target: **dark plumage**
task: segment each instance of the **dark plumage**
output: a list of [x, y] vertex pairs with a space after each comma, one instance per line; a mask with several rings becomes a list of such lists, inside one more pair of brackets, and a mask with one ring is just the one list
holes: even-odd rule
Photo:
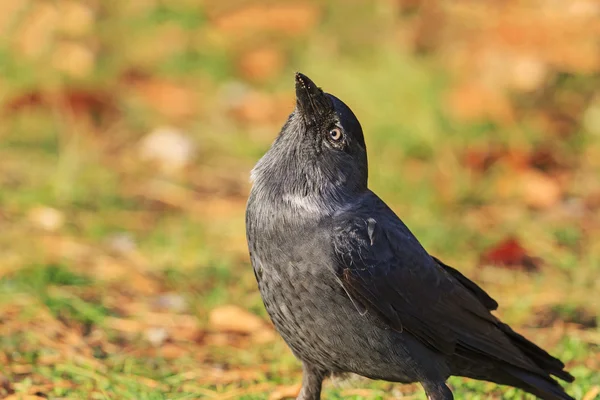
[[563, 363], [517, 333], [490, 313], [499, 306], [488, 294], [458, 271], [431, 256], [392, 210], [367, 187], [367, 154], [361, 126], [351, 110], [339, 99], [324, 92], [305, 76], [298, 73], [296, 77], [297, 106], [270, 149], [252, 171], [253, 185], [246, 213], [247, 235], [252, 264], [265, 306], [275, 326], [294, 353], [303, 362], [304, 376], [299, 400], [319, 399], [323, 378], [333, 373], [354, 373], [370, 378], [398, 382], [420, 382], [430, 399], [446, 400], [454, 397], [444, 381], [451, 375], [464, 376], [518, 387], [546, 400], [572, 399], [550, 375], [570, 382], [574, 379], [564, 368]]

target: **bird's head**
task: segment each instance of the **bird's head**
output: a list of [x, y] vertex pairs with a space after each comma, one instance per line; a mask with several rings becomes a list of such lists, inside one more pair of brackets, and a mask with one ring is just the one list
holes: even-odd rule
[[[338, 98], [322, 90], [306, 76], [300, 73], [295, 74], [296, 106], [271, 148], [259, 162], [251, 173], [255, 185], [271, 185], [269, 190], [279, 192], [298, 203], [307, 203], [317, 199], [329, 201], [334, 200], [341, 201], [348, 197], [366, 191], [368, 173], [366, 147], [361, 126], [351, 109]], [[271, 187], [276, 184], [281, 185], [279, 189]]]

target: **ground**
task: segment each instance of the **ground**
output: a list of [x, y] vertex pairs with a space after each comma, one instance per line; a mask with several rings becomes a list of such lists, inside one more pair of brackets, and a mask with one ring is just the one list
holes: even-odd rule
[[[335, 3], [296, 2], [287, 8], [271, 7], [266, 20], [262, 2], [215, 7], [182, 0], [162, 4], [144, 0], [125, 4], [59, 1], [54, 5], [25, 1], [0, 13], [15, 19], [0, 19], [0, 32], [10, 32], [11, 40], [0, 40], [0, 276], [0, 396], [12, 399], [65, 398], [114, 399], [279, 399], [296, 395], [301, 377], [300, 365], [271, 327], [259, 295], [246, 250], [244, 219], [250, 169], [268, 147], [294, 106], [293, 72], [298, 69], [351, 106], [363, 125], [370, 162], [370, 187], [392, 207], [431, 253], [478, 282], [501, 304], [497, 315], [563, 360], [577, 380], [566, 388], [577, 400], [600, 398], [600, 332], [597, 325], [600, 285], [600, 113], [597, 67], [589, 58], [543, 52], [525, 63], [513, 86], [496, 88], [454, 74], [451, 65], [465, 72], [465, 59], [447, 61], [448, 41], [464, 43], [452, 24], [462, 10], [435, 10], [416, 20], [416, 2], [397, 2], [405, 19], [391, 20], [387, 1], [349, 7], [341, 17]], [[324, 399], [356, 399], [425, 398], [420, 387], [359, 380], [326, 383]], [[460, 378], [449, 379], [457, 399], [522, 398], [522, 392]], [[430, 38], [419, 26], [444, 15], [449, 35]], [[509, 25], [516, 36], [530, 34]], [[251, 38], [239, 32], [259, 32]], [[538, 78], [541, 64], [546, 78]]]

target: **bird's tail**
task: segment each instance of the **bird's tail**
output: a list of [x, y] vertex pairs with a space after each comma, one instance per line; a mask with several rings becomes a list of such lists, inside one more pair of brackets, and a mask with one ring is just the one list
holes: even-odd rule
[[549, 374], [557, 377], [567, 382], [573, 382], [574, 378], [571, 374], [564, 370], [565, 366], [560, 360], [552, 356], [547, 352], [515, 331], [506, 324], [499, 322], [498, 326], [510, 339], [512, 343], [542, 370]]
[[[556, 377], [571, 383], [575, 378], [564, 370], [565, 366], [561, 361], [552, 356], [544, 350], [513, 330], [507, 325], [498, 320], [497, 326], [510, 340], [513, 345], [524, 355], [532, 361], [538, 368], [530, 370], [518, 367], [506, 361], [497, 360], [477, 354], [467, 348], [461, 347], [458, 352], [460, 357], [457, 361], [471, 360], [468, 365], [463, 364], [461, 368], [457, 365], [461, 371], [454, 374], [495, 382], [500, 384], [514, 386], [535, 395], [544, 400], [574, 400], [552, 376]], [[478, 365], [486, 365], [486, 368], [477, 368], [471, 363], [475, 360]]]
[[540, 374], [510, 366], [502, 366], [501, 368], [507, 373], [510, 378], [514, 378], [517, 381], [513, 384], [545, 400], [573, 400], [573, 398], [567, 394], [559, 383], [549, 375], [552, 375], [568, 382], [574, 381], [574, 377], [571, 374], [564, 370], [565, 366], [560, 360], [552, 356], [547, 352], [535, 344], [516, 332], [506, 324], [499, 322], [498, 326], [510, 339], [513, 344], [542, 370], [548, 375], [542, 377]]
[[512, 367], [505, 367], [507, 368], [502, 368], [506, 374], [503, 380], [505, 382], [499, 382], [520, 388], [544, 400], [574, 400], [574, 398], [567, 394], [557, 381], [556, 381], [550, 377], [543, 377], [525, 370]]

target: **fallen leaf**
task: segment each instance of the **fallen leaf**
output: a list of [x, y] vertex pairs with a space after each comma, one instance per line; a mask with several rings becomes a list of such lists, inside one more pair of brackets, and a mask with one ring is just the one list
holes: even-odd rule
[[575, 324], [585, 329], [595, 329], [598, 325], [598, 317], [591, 311], [584, 307], [566, 308], [563, 306], [554, 304], [556, 305], [545, 307], [541, 307], [535, 310], [532, 320], [528, 325], [537, 328], [549, 328], [559, 323], [564, 323]]
[[142, 159], [154, 162], [165, 172], [173, 173], [181, 170], [191, 162], [196, 152], [196, 148], [195, 143], [191, 140], [187, 134], [177, 128], [165, 126], [166, 127], [159, 127], [155, 129], [143, 138], [139, 145], [139, 152]]
[[26, 13], [24, 20], [20, 21], [18, 30], [14, 36], [17, 48], [25, 57], [36, 58], [42, 56], [55, 38], [55, 35], [61, 16], [55, 4], [42, 2], [41, 3], [35, 2], [29, 7], [33, 8]]
[[181, 358], [186, 356], [190, 354], [190, 350], [172, 343], [167, 343], [162, 346], [157, 348], [157, 354], [162, 357], [172, 360]]
[[595, 385], [583, 396], [582, 400], [592, 400], [597, 399], [599, 394], [600, 394], [600, 386], [596, 385]]
[[28, 364], [24, 364], [26, 365], [13, 365], [9, 367], [11, 372], [14, 374], [20, 374], [18, 375], [24, 374], [28, 374], [32, 372], [33, 370], [33, 366]]
[[286, 117], [292, 111], [294, 102], [292, 98], [287, 94], [277, 95], [271, 95], [266, 93], [255, 91], [251, 91], [243, 95], [236, 103], [232, 104], [231, 109], [234, 116], [242, 122], [253, 124], [272, 124], [277, 123]]
[[138, 321], [127, 319], [112, 317], [108, 317], [104, 320], [104, 324], [110, 329], [113, 329], [124, 333], [137, 334], [143, 333], [146, 328], [146, 324]]
[[221, 30], [231, 34], [248, 34], [249, 31], [274, 31], [291, 35], [299, 35], [307, 32], [315, 26], [320, 18], [321, 11], [315, 4], [295, 2], [287, 2], [289, 3], [277, 2], [279, 3], [261, 4], [253, 4], [246, 7], [238, 7], [229, 12], [217, 16], [213, 19], [216, 27]]
[[177, 293], [165, 293], [156, 297], [153, 302], [153, 305], [156, 309], [178, 313], [182, 313], [188, 309], [188, 305], [187, 302], [183, 296]]
[[543, 84], [548, 74], [548, 67], [543, 61], [538, 58], [531, 56], [522, 56], [517, 58], [510, 64], [511, 70], [511, 86], [515, 89], [524, 92], [531, 92], [541, 87]]
[[211, 312], [209, 318], [209, 324], [214, 330], [219, 331], [242, 333], [249, 334], [260, 330], [264, 328], [265, 322], [255, 315], [237, 306], [231, 305], [226, 305], [215, 308]]
[[4, 104], [4, 110], [8, 113], [26, 111], [31, 108], [37, 107], [60, 111], [61, 113], [80, 118], [88, 118], [92, 120], [96, 123], [103, 123], [118, 114], [115, 98], [108, 92], [101, 90], [83, 90], [71, 88], [62, 91], [54, 92], [50, 92], [32, 91], [21, 94], [9, 99]]
[[454, 87], [450, 92], [446, 98], [446, 105], [451, 114], [456, 118], [463, 121], [471, 122], [483, 120], [490, 120], [503, 123], [512, 122], [514, 118], [512, 106], [503, 93], [498, 89], [489, 87], [479, 82], [465, 82]]
[[279, 400], [291, 398], [296, 398], [301, 390], [301, 384], [296, 384], [294, 385], [284, 386], [280, 386], [275, 389], [269, 396], [269, 400]]
[[530, 256], [525, 249], [516, 238], [509, 237], [496, 245], [484, 253], [480, 260], [480, 264], [490, 264], [496, 266], [501, 266], [510, 269], [521, 269], [530, 272], [538, 271], [541, 263], [541, 260]]
[[168, 339], [169, 335], [166, 329], [162, 327], [153, 327], [146, 330], [145, 334], [146, 338], [153, 346], [158, 347], [160, 346]]
[[488, 147], [470, 148], [465, 151], [462, 158], [464, 165], [473, 170], [478, 171], [485, 172], [499, 160], [506, 153], [503, 149], [486, 146]]
[[273, 47], [261, 47], [243, 53], [240, 58], [238, 67], [241, 73], [244, 78], [259, 81], [265, 81], [278, 75], [281, 73], [285, 64], [285, 59], [282, 51]]
[[564, 161], [559, 156], [556, 151], [549, 147], [539, 147], [529, 154], [528, 159], [529, 166], [544, 172], [548, 172], [550, 171], [564, 168], [566, 166]]
[[95, 66], [95, 54], [91, 49], [83, 44], [76, 42], [60, 42], [53, 53], [52, 61], [52, 65], [55, 69], [75, 78], [84, 78], [90, 75]]
[[4, 375], [0, 373], [0, 394], [10, 394], [14, 393], [14, 389], [12, 385], [10, 380]]
[[60, 31], [72, 37], [79, 37], [91, 32], [94, 24], [95, 16], [93, 9], [83, 2], [72, 0], [64, 0], [58, 2], [58, 8], [61, 15], [59, 26]]
[[562, 191], [557, 181], [546, 174], [532, 169], [522, 174], [521, 174], [519, 178], [521, 186], [521, 190], [526, 204], [535, 208], [542, 208], [544, 209], [552, 207], [558, 204], [562, 196]]
[[48, 231], [53, 232], [59, 230], [63, 226], [64, 222], [64, 215], [60, 211], [50, 207], [43, 206], [39, 206], [34, 208], [30, 210], [29, 215], [29, 219], [33, 224], [42, 229]]
[[132, 85], [133, 90], [144, 103], [156, 111], [170, 118], [183, 118], [195, 115], [198, 108], [198, 95], [190, 88], [174, 82], [154, 78], [138, 77], [126, 77], [124, 81]]

